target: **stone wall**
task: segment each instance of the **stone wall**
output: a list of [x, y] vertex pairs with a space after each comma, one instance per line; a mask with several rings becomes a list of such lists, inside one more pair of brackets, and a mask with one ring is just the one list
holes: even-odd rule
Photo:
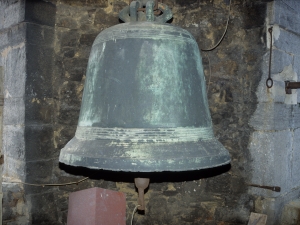
[[5, 162], [3, 170], [3, 181], [2, 185], [4, 197], [3, 204], [3, 220], [8, 219], [18, 221], [20, 224], [28, 220], [28, 213], [25, 207], [24, 200], [25, 199], [23, 186], [16, 184], [6, 183], [12, 180], [24, 180], [24, 172], [25, 168], [24, 157], [25, 152], [23, 134], [24, 136], [24, 102], [23, 100], [25, 84], [25, 57], [26, 53], [25, 46], [25, 37], [26, 25], [23, 23], [25, 15], [25, 6], [24, 1], [16, 1], [13, 3], [10, 1], [1, 1], [0, 6], [1, 15], [0, 24], [0, 64], [4, 78], [4, 96], [3, 121], [3, 153], [5, 156]]
[[[58, 154], [53, 151], [53, 136], [52, 121], [53, 115], [52, 111], [53, 105], [51, 81], [52, 83], [53, 45], [53, 37], [54, 31], [53, 27], [55, 19], [55, 5], [43, 2], [29, 1], [1, 1], [0, 53], [0, 64], [3, 68], [4, 74], [4, 106], [3, 151], [5, 156], [5, 160], [3, 174], [3, 191], [4, 195], [3, 212], [3, 224], [30, 224], [32, 219], [31, 207], [35, 207], [35, 201], [40, 198], [40, 194], [46, 192], [46, 189], [37, 190], [29, 186], [25, 186], [20, 182], [38, 183], [51, 181], [53, 158], [56, 159]], [[51, 163], [51, 167], [46, 166]]]
[[[298, 46], [300, 41], [299, 18], [300, 1], [275, 1], [268, 4], [268, 14], [266, 20], [266, 29], [273, 26], [273, 52], [271, 74], [274, 84], [273, 88], [267, 89], [265, 83], [268, 76], [269, 51], [264, 55], [262, 67], [263, 74], [256, 93], [258, 100], [258, 105], [250, 121], [250, 125], [255, 130], [251, 136], [251, 142], [249, 147], [253, 161], [251, 165], [253, 177], [250, 182], [273, 186], [281, 186], [281, 193], [260, 189], [251, 188], [250, 193], [261, 197], [256, 202], [257, 208], [263, 213], [268, 214], [269, 218], [268, 220], [269, 224], [279, 224], [280, 217], [280, 213], [284, 204], [291, 200], [299, 197], [300, 180], [299, 177], [299, 132], [300, 122], [299, 94], [299, 90], [293, 90], [291, 95], [285, 94], [285, 87], [284, 80], [297, 81], [299, 76], [299, 58], [300, 50]], [[267, 34], [268, 48], [270, 47], [270, 33]]]
[[[8, 112], [6, 117], [5, 128], [9, 134], [10, 129], [16, 129], [6, 140], [7, 157], [5, 174], [8, 178], [6, 184], [9, 190], [5, 196], [6, 209], [5, 224], [66, 224], [68, 194], [74, 191], [92, 187], [98, 187], [125, 192], [127, 197], [127, 224], [129, 224], [131, 213], [136, 204], [137, 194], [130, 175], [122, 173], [101, 172], [69, 167], [58, 163], [59, 150], [74, 136], [78, 119], [82, 92], [90, 49], [95, 36], [104, 29], [119, 23], [118, 13], [124, 6], [128, 5], [128, 1], [107, 0], [54, 0], [52, 1], [21, 1], [12, 6], [8, 3], [0, 5], [6, 9], [20, 10], [20, 18], [0, 30], [1, 55], [0, 66], [4, 65], [7, 91], [5, 106]], [[152, 181], [146, 195], [146, 215], [135, 214], [134, 224], [224, 224], [247, 224], [251, 211], [262, 212], [259, 204], [262, 194], [255, 192], [248, 192], [247, 182], [256, 182], [264, 185], [258, 173], [251, 165], [256, 160], [255, 153], [261, 149], [252, 142], [257, 135], [253, 120], [261, 96], [257, 91], [258, 86], [265, 75], [266, 48], [267, 44], [265, 20], [267, 8], [266, 1], [232, 0], [228, 31], [223, 41], [215, 50], [202, 54], [207, 83], [209, 104], [216, 136], [230, 152], [232, 159], [231, 167], [227, 166], [198, 172], [178, 173], [159, 173]], [[166, 0], [163, 2], [171, 7], [174, 15], [172, 24], [185, 28], [193, 34], [200, 48], [207, 49], [217, 43], [224, 31], [228, 14], [229, 0], [188, 0]], [[85, 176], [90, 176], [89, 180], [76, 185], [53, 187], [30, 187], [12, 183], [13, 179], [35, 183], [60, 183], [78, 180]], [[5, 57], [6, 48], [12, 49], [8, 53], [15, 53], [14, 58]], [[4, 38], [14, 32], [21, 35], [12, 35], [6, 43]], [[20, 165], [9, 170], [9, 165]], [[8, 91], [11, 84], [15, 91]], [[12, 143], [20, 143], [16, 147]], [[11, 72], [10, 68], [17, 70]], [[20, 140], [16, 142], [7, 140]], [[286, 56], [286, 61], [291, 60]]]

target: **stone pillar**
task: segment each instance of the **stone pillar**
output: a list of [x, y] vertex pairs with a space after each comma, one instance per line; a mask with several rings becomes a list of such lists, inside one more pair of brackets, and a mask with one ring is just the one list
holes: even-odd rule
[[26, 60], [25, 38], [26, 34], [26, 24], [23, 23], [25, 14], [25, 0], [18, 1], [1, 1], [0, 6], [0, 65], [2, 68], [4, 76], [4, 97], [3, 120], [3, 152], [5, 160], [3, 167], [3, 181], [2, 185], [3, 191], [3, 220], [13, 220], [25, 223], [28, 221], [28, 215], [24, 203], [24, 191], [22, 185], [11, 183], [11, 181], [25, 181], [25, 165], [24, 158], [25, 154], [24, 137], [24, 129], [25, 117], [24, 104], [25, 82], [26, 72], [25, 68]]
[[268, 214], [268, 220], [267, 224], [278, 224], [283, 204], [292, 199], [299, 197], [300, 181], [299, 167], [300, 152], [298, 147], [300, 143], [299, 133], [300, 131], [300, 117], [299, 98], [300, 90], [293, 90], [293, 94], [289, 95], [285, 94], [284, 80], [298, 80], [300, 70], [299, 63], [300, 49], [299, 45], [300, 41], [299, 35], [300, 33], [299, 18], [300, 2], [283, 0], [268, 3], [268, 14], [266, 20], [266, 30], [272, 26], [273, 28], [273, 50], [271, 75], [275, 85], [269, 89], [265, 85], [268, 75], [270, 35], [267, 31], [267, 49], [262, 66], [263, 75], [257, 91], [258, 105], [256, 110], [250, 121], [250, 125], [255, 129], [252, 135], [252, 140], [249, 146], [253, 161], [252, 166], [252, 178], [251, 183], [270, 186], [281, 186], [281, 192], [279, 193], [257, 188], [250, 188], [251, 193], [262, 198], [258, 197], [256, 203], [256, 211]]
[[3, 196], [2, 189], [2, 179], [3, 161], [2, 149], [3, 147], [3, 106], [4, 100], [3, 81], [4, 75], [3, 68], [4, 67], [0, 66], [0, 185], [1, 183], [0, 190], [0, 211], [1, 209], [0, 216], [0, 224], [2, 225], [2, 200]]
[[[50, 189], [25, 186], [19, 182], [38, 183], [49, 183], [51, 179], [54, 157], [53, 139], [52, 116], [53, 103], [52, 86], [53, 42], [55, 18], [55, 7], [52, 3], [41, 1], [20, 0], [16, 1], [1, 1], [0, 6], [0, 64], [3, 68], [4, 75], [3, 144], [3, 150], [5, 157], [3, 176], [4, 176], [3, 188], [4, 196], [4, 220], [13, 220], [20, 224], [31, 224], [35, 220], [34, 224], [39, 224], [39, 217], [35, 214], [42, 214], [44, 208], [39, 206], [43, 199], [49, 200], [53, 194]], [[55, 214], [43, 213], [49, 216], [49, 220], [57, 221]]]

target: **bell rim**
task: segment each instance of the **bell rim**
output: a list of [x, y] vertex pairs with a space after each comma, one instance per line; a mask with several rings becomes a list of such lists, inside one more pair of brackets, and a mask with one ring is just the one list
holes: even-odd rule
[[[224, 147], [215, 137], [208, 140], [202, 140], [200, 139], [196, 142], [162, 143], [132, 143], [117, 145], [119, 144], [112, 140], [80, 140], [75, 137], [61, 150], [59, 161], [67, 165], [78, 167], [85, 167], [91, 169], [131, 172], [151, 172], [174, 171], [191, 171], [212, 168], [222, 166], [230, 163], [231, 161], [228, 151]], [[82, 146], [87, 146], [88, 151], [82, 151]]]

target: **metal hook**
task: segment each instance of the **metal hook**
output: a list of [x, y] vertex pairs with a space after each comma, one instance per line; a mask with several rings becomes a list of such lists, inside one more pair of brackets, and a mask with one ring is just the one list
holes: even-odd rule
[[132, 1], [130, 5], [130, 20], [131, 22], [135, 22], [138, 21], [138, 16], [137, 11], [140, 5], [140, 2], [136, 1]]
[[271, 77], [271, 71], [272, 55], [272, 35], [273, 27], [270, 27], [268, 30], [268, 31], [270, 34], [270, 39], [271, 37], [270, 44], [270, 51], [269, 66], [269, 72], [268, 79], [266, 81], [266, 85], [269, 89], [270, 88], [273, 86], [273, 79]]
[[146, 20], [150, 22], [153, 21], [154, 21], [154, 10], [153, 12], [154, 6], [154, 1], [150, 0], [152, 1], [148, 1], [146, 4]]

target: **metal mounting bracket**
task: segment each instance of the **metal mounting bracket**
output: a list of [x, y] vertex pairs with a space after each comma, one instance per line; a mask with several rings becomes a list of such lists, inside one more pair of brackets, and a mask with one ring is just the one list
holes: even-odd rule
[[297, 82], [285, 81], [285, 88], [286, 94], [292, 94], [292, 89], [296, 89], [300, 88], [300, 82]]

